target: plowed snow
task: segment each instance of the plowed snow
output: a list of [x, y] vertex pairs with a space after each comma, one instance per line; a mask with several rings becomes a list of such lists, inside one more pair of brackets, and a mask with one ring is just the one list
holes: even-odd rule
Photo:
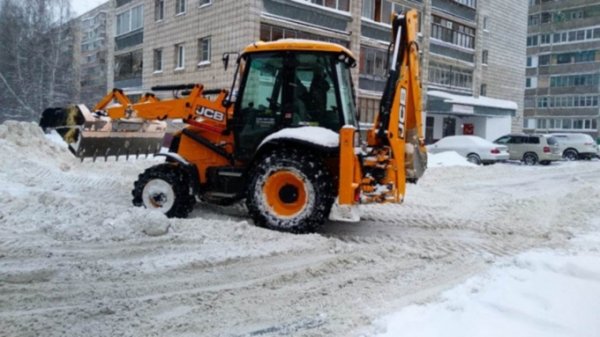
[[445, 167], [430, 169], [418, 185], [409, 187], [404, 205], [379, 205], [362, 207], [363, 219], [359, 224], [329, 223], [318, 234], [299, 236], [259, 229], [250, 224], [242, 207], [225, 208], [199, 205], [187, 220], [165, 218], [162, 214], [132, 207], [130, 191], [134, 181], [145, 168], [158, 162], [154, 159], [123, 162], [79, 163], [60, 145], [49, 141], [34, 124], [5, 122], [0, 130], [0, 336], [328, 336], [352, 336], [364, 332], [374, 319], [405, 304], [424, 302], [441, 291], [485, 269], [500, 257], [511, 256], [534, 247], [564, 247], [574, 235], [588, 231], [600, 209], [600, 162], [564, 163], [543, 167], [525, 167], [518, 165], [496, 165], [488, 167]]

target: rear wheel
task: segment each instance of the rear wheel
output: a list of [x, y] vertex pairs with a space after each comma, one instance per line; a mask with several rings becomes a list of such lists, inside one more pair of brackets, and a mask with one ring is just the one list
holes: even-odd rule
[[192, 210], [195, 203], [195, 198], [190, 191], [190, 178], [186, 172], [178, 165], [174, 164], [161, 164], [149, 168], [140, 175], [138, 179], [134, 184], [134, 188], [132, 192], [134, 205], [156, 210], [160, 211], [169, 217], [185, 218]]
[[326, 169], [321, 160], [314, 156], [294, 149], [281, 149], [273, 152], [262, 159], [251, 173], [247, 194], [246, 202], [250, 215], [258, 226], [287, 232], [302, 233], [313, 231], [324, 222], [330, 211], [334, 200], [331, 176]]
[[568, 149], [563, 152], [563, 158], [566, 160], [570, 161], [574, 161], [578, 159], [578, 154], [576, 150], [572, 149]]
[[534, 153], [529, 152], [529, 153], [524, 154], [523, 159], [524, 164], [527, 165], [534, 165], [538, 162], [538, 158], [536, 154]]
[[473, 153], [467, 155], [467, 161], [476, 165], [480, 165], [481, 164], [481, 160], [479, 156], [477, 154]]

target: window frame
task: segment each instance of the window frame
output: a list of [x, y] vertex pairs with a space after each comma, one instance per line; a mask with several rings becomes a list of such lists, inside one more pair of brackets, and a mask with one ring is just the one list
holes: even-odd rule
[[185, 68], [185, 44], [183, 43], [179, 43], [175, 45], [175, 66], [174, 70], [177, 71], [184, 70]]
[[[198, 60], [197, 67], [209, 65], [211, 64], [212, 50], [212, 45], [211, 36], [207, 36], [202, 38], [198, 39]], [[204, 57], [203, 41], [204, 42], [207, 41], [208, 43], [208, 50], [207, 57], [206, 59], [202, 58]]]
[[155, 14], [154, 16], [155, 22], [159, 22], [164, 20], [165, 8], [165, 0], [155, 0], [155, 4], [154, 8]]
[[[184, 15], [187, 11], [187, 0], [176, 0], [175, 3], [175, 16]], [[180, 10], [181, 8], [181, 12]]]
[[[139, 4], [139, 5], [129, 8], [121, 12], [116, 14], [115, 33], [115, 37], [123, 36], [141, 29], [144, 28], [144, 4]], [[127, 13], [127, 27], [126, 31], [119, 32], [119, 16], [123, 15]], [[140, 26], [133, 29], [133, 11], [139, 9], [140, 9]]]

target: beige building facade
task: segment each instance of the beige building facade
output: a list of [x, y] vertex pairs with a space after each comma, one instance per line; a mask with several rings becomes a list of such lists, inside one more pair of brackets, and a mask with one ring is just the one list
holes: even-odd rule
[[[527, 4], [521, 5], [521, 0], [507, 0], [500, 4], [491, 0], [231, 0], [112, 0], [115, 10], [114, 86], [124, 89], [131, 94], [140, 94], [156, 85], [202, 83], [208, 88], [229, 88], [235, 71], [235, 66], [225, 70], [221, 58], [225, 52], [239, 52], [250, 43], [288, 38], [314, 39], [339, 43], [349, 48], [360, 62], [353, 75], [358, 96], [358, 105], [362, 122], [371, 122], [377, 110], [386, 74], [387, 49], [390, 35], [389, 17], [392, 12], [416, 8], [420, 13], [420, 49], [422, 53], [426, 136], [428, 143], [451, 134], [471, 133], [487, 138], [492, 138], [521, 126], [522, 106], [525, 79], [524, 72]], [[508, 17], [504, 14], [509, 10], [515, 14]]]

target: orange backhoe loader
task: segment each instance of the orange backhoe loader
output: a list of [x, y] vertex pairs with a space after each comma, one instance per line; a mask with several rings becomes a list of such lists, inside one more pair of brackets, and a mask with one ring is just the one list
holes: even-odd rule
[[141, 102], [133, 104], [118, 89], [111, 92], [91, 115], [104, 115], [113, 125], [132, 120], [140, 124], [168, 119], [182, 119], [188, 126], [175, 134], [168, 153], [157, 154], [166, 157], [165, 162], [149, 168], [138, 177], [132, 193], [134, 205], [159, 210], [171, 217], [186, 217], [198, 200], [226, 205], [245, 199], [248, 210], [257, 225], [284, 231], [297, 232], [311, 231], [325, 221], [336, 202], [337, 215], [349, 220], [356, 217], [352, 211], [358, 203], [402, 202], [407, 182], [416, 182], [425, 170], [427, 157], [422, 137], [420, 72], [417, 38], [418, 16], [412, 9], [405, 14], [393, 14], [392, 37], [388, 59], [389, 72], [378, 115], [373, 126], [366, 134], [366, 142], [360, 139], [351, 70], [356, 62], [350, 51], [336, 44], [304, 40], [283, 40], [250, 44], [237, 58], [237, 70], [230, 90], [207, 90], [200, 84], [154, 87], [153, 91], [170, 90], [182, 92], [182, 97], [160, 100], [149, 93]]

